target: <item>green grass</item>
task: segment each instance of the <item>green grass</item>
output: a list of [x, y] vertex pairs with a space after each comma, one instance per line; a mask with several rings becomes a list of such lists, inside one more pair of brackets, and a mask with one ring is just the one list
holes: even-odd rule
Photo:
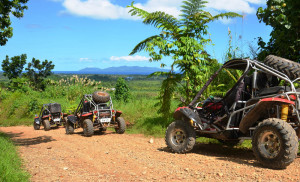
[[[220, 142], [216, 139], [208, 138], [204, 137], [200, 137], [196, 139], [197, 144], [198, 143], [207, 144], [218, 144], [222, 145], [224, 144]], [[243, 140], [245, 141], [241, 141], [243, 142], [236, 145], [231, 145], [236, 147], [238, 148], [242, 148], [251, 149], [252, 147], [251, 140]], [[230, 142], [228, 145], [230, 146]]]
[[0, 181], [9, 182], [24, 182], [29, 181], [30, 176], [29, 173], [24, 170], [22, 166], [22, 162], [16, 150], [16, 148], [13, 143], [8, 136], [0, 132]]

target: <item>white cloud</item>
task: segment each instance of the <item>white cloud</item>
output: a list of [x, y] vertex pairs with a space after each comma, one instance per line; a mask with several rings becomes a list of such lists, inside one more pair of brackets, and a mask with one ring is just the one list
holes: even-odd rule
[[79, 61], [82, 62], [93, 62], [93, 60], [88, 58], [80, 58]]
[[[137, 19], [136, 17], [132, 17], [128, 12], [129, 9], [124, 6], [122, 6], [112, 3], [115, 1], [109, 0], [51, 0], [57, 2], [61, 1], [67, 12], [74, 15], [88, 17], [98, 19]], [[267, 0], [208, 0], [207, 7], [209, 9], [217, 11], [234, 11], [234, 12], [251, 14], [255, 13], [256, 9], [252, 5], [264, 4]], [[182, 4], [182, 0], [149, 0], [145, 3], [136, 3], [135, 6], [141, 8], [150, 12], [157, 11], [163, 11], [178, 17], [180, 13], [180, 7]]]
[[122, 57], [112, 56], [111, 55], [110, 60], [115, 61], [120, 61], [124, 60], [122, 61], [133, 62], [144, 61], [148, 61], [150, 58], [143, 56], [135, 55], [137, 56], [120, 56]]

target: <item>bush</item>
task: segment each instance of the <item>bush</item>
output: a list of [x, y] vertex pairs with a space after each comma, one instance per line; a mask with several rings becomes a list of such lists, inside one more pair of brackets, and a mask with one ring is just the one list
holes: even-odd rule
[[116, 84], [115, 96], [116, 100], [121, 100], [125, 102], [125, 103], [129, 101], [130, 95], [130, 90], [127, 83], [123, 78], [119, 77]]

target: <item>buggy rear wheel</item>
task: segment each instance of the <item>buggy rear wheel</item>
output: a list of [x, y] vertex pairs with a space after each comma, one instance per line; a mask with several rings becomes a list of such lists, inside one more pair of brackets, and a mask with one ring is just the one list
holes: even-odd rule
[[169, 125], [166, 131], [165, 140], [166, 143], [168, 148], [173, 152], [178, 153], [184, 153], [188, 152], [192, 150], [195, 144], [196, 134], [194, 128], [186, 122], [181, 120], [176, 120]]
[[252, 147], [254, 154], [259, 162], [263, 165], [269, 168], [282, 169], [286, 168], [290, 164], [292, 163], [297, 156], [298, 149], [298, 145], [299, 145], [295, 130], [286, 122], [280, 119], [276, 118], [269, 118], [260, 123], [254, 132], [252, 142]]
[[39, 130], [40, 129], [40, 125], [38, 124], [34, 121], [33, 124], [34, 130]]
[[125, 120], [121, 117], [117, 117], [116, 121], [118, 125], [119, 126], [115, 127], [115, 129], [116, 133], [121, 134], [123, 134], [124, 133], [126, 129], [126, 125]]
[[43, 124], [44, 128], [45, 131], [49, 131], [51, 128], [50, 123], [48, 119], [44, 119], [46, 120], [43, 120]]
[[89, 119], [85, 119], [83, 122], [83, 132], [84, 136], [89, 137], [93, 135], [94, 133], [93, 122]]

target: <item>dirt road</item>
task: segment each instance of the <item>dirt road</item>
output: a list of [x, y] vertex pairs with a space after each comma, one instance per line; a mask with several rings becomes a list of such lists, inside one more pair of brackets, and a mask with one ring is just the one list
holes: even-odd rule
[[33, 127], [19, 126], [15, 127], [0, 127], [0, 131], [9, 134], [18, 146], [21, 157], [23, 158], [27, 169], [32, 175], [32, 181], [134, 181], [228, 181], [300, 181], [300, 160], [299, 156], [286, 170], [274, 170], [263, 168], [255, 159], [251, 150], [237, 149], [214, 144], [197, 144], [191, 153], [185, 154], [176, 154], [170, 153], [165, 144], [164, 139], [156, 138], [150, 143], [150, 139], [141, 135], [126, 134], [120, 135], [109, 131], [104, 135], [96, 134], [91, 137], [83, 137], [80, 128], [77, 133], [73, 135], [66, 135], [64, 128], [53, 129], [49, 131], [39, 130], [33, 130]]

